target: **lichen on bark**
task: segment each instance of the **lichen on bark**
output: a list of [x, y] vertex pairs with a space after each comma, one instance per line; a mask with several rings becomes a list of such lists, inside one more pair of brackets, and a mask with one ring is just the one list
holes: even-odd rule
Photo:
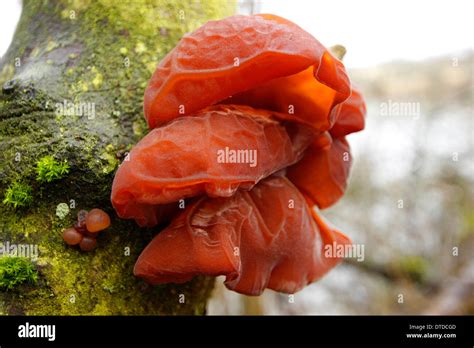
[[[169, 0], [151, 1], [139, 0], [118, 2], [109, 0], [93, 1], [83, 0], [39, 1], [25, 0], [21, 17], [11, 45], [0, 64], [0, 193], [2, 197], [13, 182], [20, 182], [33, 187], [33, 201], [31, 206], [14, 208], [0, 203], [0, 242], [33, 244], [39, 246], [39, 258], [36, 263], [39, 274], [37, 285], [25, 284], [13, 290], [0, 292], [0, 314], [203, 314], [214, 281], [209, 278], [198, 278], [187, 284], [152, 287], [133, 277], [132, 269], [137, 256], [156, 231], [140, 229], [132, 222], [117, 219], [109, 202], [110, 188], [114, 172], [124, 155], [147, 131], [142, 112], [144, 88], [159, 60], [174, 46], [181, 36], [208, 20], [221, 18], [233, 13], [236, 2], [227, 0], [185, 1]], [[78, 210], [101, 207], [113, 216], [112, 227], [98, 238], [99, 248], [86, 254], [65, 245], [61, 238], [61, 230], [72, 225]], [[59, 180], [49, 183], [35, 180], [37, 161], [47, 156], [67, 161], [70, 171]], [[70, 205], [70, 213], [61, 220], [56, 214], [56, 208], [61, 202]]]

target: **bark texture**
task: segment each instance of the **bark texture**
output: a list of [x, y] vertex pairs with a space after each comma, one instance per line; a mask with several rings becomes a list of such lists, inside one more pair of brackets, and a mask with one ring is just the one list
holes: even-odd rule
[[[234, 1], [220, 0], [193, 1], [141, 0], [128, 1], [25, 0], [21, 17], [12, 44], [0, 63], [0, 191], [1, 199], [14, 182], [30, 186], [32, 201], [29, 205], [15, 208], [7, 203], [0, 204], [0, 243], [39, 245], [39, 257], [35, 264], [40, 276], [37, 285], [22, 285], [13, 290], [0, 292], [0, 314], [61, 315], [104, 314], [203, 314], [213, 285], [213, 278], [198, 278], [187, 284], [150, 287], [132, 275], [133, 265], [140, 252], [156, 231], [140, 229], [132, 222], [117, 219], [110, 204], [109, 198], [114, 172], [126, 153], [147, 131], [142, 111], [144, 89], [159, 60], [173, 47], [182, 35], [209, 20], [221, 18], [234, 13]], [[111, 227], [98, 238], [98, 249], [87, 253], [66, 246], [61, 237], [62, 230], [72, 225], [78, 210], [99, 207], [109, 212], [113, 218]], [[70, 172], [59, 180], [48, 183], [37, 182], [36, 163], [45, 156], [52, 156], [59, 161], [68, 161]], [[60, 203], [66, 203], [71, 211], [63, 218], [58, 217], [57, 208]]]

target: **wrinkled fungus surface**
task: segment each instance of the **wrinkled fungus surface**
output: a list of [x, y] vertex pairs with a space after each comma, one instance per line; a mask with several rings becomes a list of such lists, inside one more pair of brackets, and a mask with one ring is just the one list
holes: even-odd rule
[[351, 244], [350, 239], [325, 221], [316, 207], [326, 208], [338, 201], [346, 190], [352, 159], [346, 135], [364, 129], [366, 108], [361, 92], [352, 87], [343, 64], [313, 37], [295, 24], [278, 16], [263, 14], [251, 16], [235, 16], [207, 23], [197, 30], [183, 37], [176, 47], [161, 61], [150, 80], [144, 96], [144, 113], [151, 131], [135, 146], [117, 171], [112, 188], [111, 202], [120, 218], [134, 219], [140, 226], [163, 228], [143, 251], [136, 263], [133, 273], [153, 284], [185, 282], [200, 274], [213, 276], [224, 275], [227, 288], [248, 295], [259, 295], [267, 288], [286, 293], [293, 293], [321, 277], [336, 265], [344, 255], [335, 252], [335, 248]]
[[[239, 189], [249, 190], [261, 179], [300, 160], [306, 148], [315, 136], [307, 126], [296, 124], [281, 124], [274, 119], [275, 113], [251, 108], [247, 106], [218, 105], [205, 109], [193, 116], [181, 117], [162, 127], [154, 129], [138, 143], [129, 155], [129, 160], [123, 162], [116, 174], [112, 189], [112, 204], [121, 218], [134, 218], [141, 226], [155, 226], [158, 222], [155, 206], [178, 201], [183, 198], [206, 194], [213, 197], [230, 197]], [[235, 153], [235, 161], [230, 157]]]
[[261, 15], [249, 16], [235, 15], [222, 20], [209, 22], [194, 32], [182, 38], [176, 47], [161, 61], [151, 79], [145, 92], [144, 110], [149, 126], [153, 128], [185, 113], [192, 113], [238, 93], [250, 90], [270, 80], [298, 73], [309, 68], [309, 77], [314, 84], [324, 84], [337, 95], [336, 100], [341, 101], [348, 97], [350, 92], [350, 83], [342, 63], [335, 59], [323, 45], [312, 36], [292, 22], [274, 15]]
[[191, 205], [174, 220], [170, 226], [156, 236], [140, 255], [134, 270], [135, 274], [155, 284], [166, 282], [184, 282], [199, 274], [226, 276], [225, 285], [230, 289], [247, 295], [259, 295], [267, 288], [286, 293], [293, 293], [319, 278], [339, 262], [341, 258], [328, 258], [324, 256], [324, 249], [326, 245], [350, 243], [350, 239], [338, 231], [331, 228], [320, 219], [315, 220], [305, 199], [286, 178], [277, 176], [266, 179], [249, 191], [238, 191], [234, 196], [227, 198], [217, 198], [203, 197]]

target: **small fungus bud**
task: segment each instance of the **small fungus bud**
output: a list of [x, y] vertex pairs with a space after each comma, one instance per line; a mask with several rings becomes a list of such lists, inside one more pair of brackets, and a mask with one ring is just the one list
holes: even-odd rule
[[63, 238], [65, 242], [69, 245], [76, 245], [80, 243], [83, 238], [83, 235], [74, 228], [67, 228], [63, 233]]
[[97, 246], [97, 242], [95, 238], [88, 236], [84, 236], [82, 240], [80, 241], [79, 245], [80, 249], [84, 251], [88, 251], [92, 250]]
[[88, 231], [93, 233], [101, 231], [109, 227], [111, 223], [110, 218], [108, 214], [102, 210], [95, 208], [97, 209], [93, 209], [87, 214], [85, 222], [86, 222], [86, 226]]

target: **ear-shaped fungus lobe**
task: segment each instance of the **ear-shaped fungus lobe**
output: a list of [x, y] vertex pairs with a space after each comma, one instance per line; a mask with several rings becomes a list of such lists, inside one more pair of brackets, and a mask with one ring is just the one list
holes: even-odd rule
[[[124, 161], [116, 173], [112, 189], [112, 203], [119, 216], [123, 218], [134, 218], [140, 226], [154, 226], [157, 222], [157, 205], [175, 202], [183, 198], [205, 194], [215, 197], [229, 197], [238, 189], [249, 190], [260, 180], [279, 170], [297, 162], [303, 155], [305, 149], [312, 141], [314, 134], [309, 128], [298, 124], [290, 123], [283, 125], [271, 119], [275, 113], [262, 110], [256, 110], [246, 106], [216, 105], [201, 111], [196, 116], [179, 118], [164, 126], [153, 130], [134, 147], [129, 156], [129, 161]], [[240, 159], [240, 163], [232, 163], [231, 151], [241, 151], [233, 153]]]
[[329, 227], [316, 213], [311, 211], [305, 199], [285, 177], [273, 176], [262, 181], [250, 191], [238, 191], [234, 196], [226, 198], [202, 198], [190, 205], [172, 222], [170, 226], [157, 235], [141, 254], [135, 266], [134, 274], [154, 284], [173, 282], [179, 283], [187, 281], [196, 275], [203, 274], [215, 276], [226, 275], [226, 285], [229, 289], [248, 295], [259, 295], [267, 288], [286, 293], [293, 293], [321, 277], [338, 263], [341, 259], [325, 257], [325, 245], [342, 244], [351, 244], [350, 240], [342, 233]]
[[[252, 89], [234, 95], [224, 102], [248, 105], [253, 107], [276, 111], [285, 119], [307, 124], [319, 131], [326, 131], [332, 127], [336, 119], [338, 112], [337, 106], [349, 96], [350, 92], [349, 82], [342, 63], [333, 57], [327, 51], [322, 58], [322, 64], [310, 67], [296, 74], [275, 79], [267, 82]], [[332, 82], [331, 79], [340, 78]]]
[[353, 86], [352, 89], [351, 96], [340, 105], [339, 112], [336, 123], [330, 130], [331, 135], [335, 138], [342, 137], [351, 133], [358, 132], [364, 129], [365, 125], [366, 107], [365, 101], [360, 91]]
[[147, 87], [144, 99], [144, 113], [150, 128], [156, 127], [183, 114], [191, 114], [203, 108], [225, 99], [234, 94], [248, 90], [272, 79], [295, 74], [310, 67], [319, 81], [342, 95], [349, 96], [350, 86], [349, 81], [342, 64], [329, 53], [324, 46], [308, 33], [290, 21], [274, 15], [265, 15], [245, 16], [237, 15], [217, 21], [210, 21], [192, 33], [182, 38], [176, 47], [160, 62]]
[[302, 160], [287, 169], [287, 176], [300, 190], [311, 198], [321, 209], [329, 207], [338, 201], [343, 195], [347, 186], [347, 182], [350, 171], [352, 160], [349, 144], [344, 137], [333, 139], [329, 148], [321, 148], [318, 144], [314, 143], [308, 148]]
[[304, 193], [310, 197], [321, 209], [329, 207], [338, 201], [343, 195], [346, 188], [352, 162], [349, 145], [345, 138], [345, 135], [362, 130], [365, 125], [366, 105], [361, 93], [358, 89], [353, 88], [351, 96], [348, 99], [338, 106], [338, 113], [336, 122], [329, 132], [325, 132], [316, 137], [312, 144], [307, 150], [302, 160], [289, 168], [288, 167], [287, 174], [288, 178]]

